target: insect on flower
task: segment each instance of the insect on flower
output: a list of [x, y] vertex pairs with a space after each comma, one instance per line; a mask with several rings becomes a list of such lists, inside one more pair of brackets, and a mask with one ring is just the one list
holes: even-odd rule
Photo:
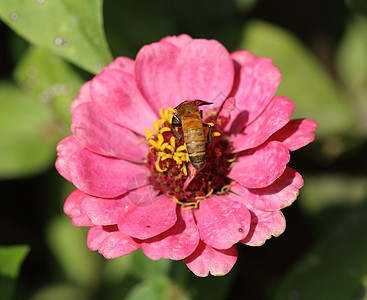
[[[59, 142], [56, 168], [63, 177], [74, 184], [76, 188], [65, 201], [64, 212], [72, 218], [74, 226], [89, 226], [87, 243], [90, 250], [97, 250], [107, 259], [121, 257], [139, 249], [151, 260], [166, 259], [183, 260], [191, 271], [199, 277], [225, 275], [231, 270], [237, 259], [237, 243], [258, 247], [274, 236], [279, 236], [285, 229], [285, 219], [281, 211], [295, 200], [303, 183], [302, 175], [288, 166], [291, 152], [303, 147], [314, 140], [317, 123], [309, 119], [291, 119], [294, 103], [285, 96], [274, 96], [280, 83], [281, 73], [270, 59], [257, 57], [245, 49], [230, 53], [216, 40], [194, 39], [184, 34], [164, 38], [158, 42], [142, 47], [135, 60], [120, 56], [91, 80], [83, 84], [77, 97], [71, 105], [72, 117], [71, 135]], [[210, 109], [200, 112], [200, 106], [212, 104], [204, 101], [214, 102]]]
[[[182, 139], [182, 135], [174, 127], [181, 127], [189, 158], [193, 166], [198, 170], [203, 169], [205, 162], [205, 149], [207, 144], [211, 143], [212, 133], [212, 128], [211, 124], [202, 123], [202, 110], [199, 111], [198, 107], [204, 105], [209, 105], [213, 103], [200, 100], [195, 100], [193, 101], [187, 100], [175, 107], [176, 111], [172, 118], [172, 122], [170, 125], [172, 131], [181, 145]], [[209, 128], [207, 136], [205, 138], [203, 126]]]

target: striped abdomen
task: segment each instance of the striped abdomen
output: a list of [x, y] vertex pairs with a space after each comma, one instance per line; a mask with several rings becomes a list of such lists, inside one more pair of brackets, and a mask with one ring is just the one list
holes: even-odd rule
[[188, 153], [189, 158], [193, 166], [199, 171], [204, 165], [205, 159], [205, 146], [206, 146], [204, 133], [201, 120], [199, 114], [196, 116], [191, 116], [182, 120], [182, 124], [184, 139]]

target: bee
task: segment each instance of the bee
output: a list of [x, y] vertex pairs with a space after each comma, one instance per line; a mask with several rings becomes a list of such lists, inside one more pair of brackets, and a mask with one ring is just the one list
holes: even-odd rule
[[202, 111], [197, 107], [204, 105], [209, 105], [213, 103], [200, 100], [187, 100], [175, 107], [175, 113], [172, 118], [172, 121], [170, 125], [172, 131], [181, 145], [182, 135], [173, 127], [182, 127], [183, 135], [189, 158], [193, 166], [198, 170], [203, 168], [205, 161], [205, 152], [206, 144], [204, 132], [204, 127], [208, 127], [209, 131], [207, 137], [207, 143], [211, 143], [212, 131], [212, 127], [208, 124], [202, 123]]

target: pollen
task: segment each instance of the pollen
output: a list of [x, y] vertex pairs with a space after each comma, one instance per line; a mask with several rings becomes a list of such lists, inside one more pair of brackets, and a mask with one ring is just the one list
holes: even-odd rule
[[146, 128], [144, 129], [147, 134], [146, 138], [152, 147], [150, 149], [157, 157], [155, 164], [156, 169], [160, 172], [164, 172], [168, 167], [174, 167], [174, 165], [187, 177], [187, 168], [186, 164], [189, 162], [189, 158], [187, 154], [186, 146], [182, 145], [176, 148], [176, 141], [175, 137], [171, 133], [171, 129], [169, 126], [172, 120], [174, 108], [167, 108], [163, 113], [163, 107], [159, 111], [160, 119], [154, 122], [153, 126], [154, 132]]

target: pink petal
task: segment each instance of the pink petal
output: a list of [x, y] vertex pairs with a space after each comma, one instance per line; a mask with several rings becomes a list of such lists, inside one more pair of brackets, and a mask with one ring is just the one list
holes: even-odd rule
[[239, 195], [244, 199], [244, 204], [249, 203], [253, 207], [260, 210], [267, 211], [274, 211], [279, 210], [292, 204], [297, 197], [299, 193], [299, 189], [303, 186], [303, 180], [300, 174], [291, 168], [287, 167], [283, 174], [272, 184], [264, 188], [254, 189], [248, 189], [237, 184], [231, 187], [231, 191]]
[[206, 101], [221, 103], [214, 106], [219, 106], [227, 96], [231, 90], [234, 78], [234, 67], [233, 62], [229, 54], [223, 45], [214, 40], [195, 39], [182, 48], [177, 59], [176, 69], [176, 73], [182, 97], [181, 100], [192, 99], [200, 99]]
[[55, 166], [58, 171], [63, 177], [69, 181], [72, 181], [72, 178], [70, 172], [69, 160], [72, 155], [73, 154], [79, 150], [84, 148], [83, 147], [77, 140], [76, 140], [74, 136], [68, 136], [59, 142], [57, 146], [57, 155], [58, 157], [56, 161]]
[[134, 60], [130, 58], [126, 57], [117, 57], [113, 62], [108, 65], [109, 68], [118, 69], [130, 74], [134, 74], [135, 64]]
[[128, 205], [123, 208], [118, 219], [118, 227], [120, 231], [133, 237], [139, 239], [147, 239], [157, 235], [171, 228], [175, 224], [177, 219], [176, 210], [176, 203], [168, 197], [164, 195], [161, 195], [156, 198], [156, 201], [149, 206]]
[[294, 109], [294, 103], [286, 97], [277, 96], [272, 99], [270, 103], [261, 115], [253, 122], [250, 125], [246, 126], [243, 132], [238, 134], [230, 140], [233, 144], [234, 152], [238, 152], [244, 150], [256, 147], [260, 145], [267, 140], [270, 136], [281, 128], [289, 122], [292, 113]]
[[72, 218], [72, 224], [75, 226], [91, 226], [93, 225], [89, 218], [85, 215], [81, 213], [80, 207], [81, 203], [84, 199], [85, 195], [84, 193], [76, 189], [69, 195], [65, 202], [63, 207], [64, 211], [68, 216]]
[[149, 196], [156, 198], [157, 191], [152, 191], [151, 192], [152, 188], [149, 189], [145, 186], [134, 190], [134, 196], [132, 197], [130, 193], [126, 193], [119, 197], [111, 199], [99, 198], [94, 197], [86, 195], [83, 200], [80, 207], [82, 213], [88, 217], [94, 225], [110, 225], [117, 224], [119, 215], [123, 208], [129, 205], [134, 205], [133, 203], [137, 200], [136, 196], [138, 193], [141, 197], [145, 197], [149, 192]]
[[222, 276], [226, 274], [231, 270], [237, 259], [237, 249], [235, 245], [228, 249], [222, 250], [218, 250], [207, 245], [201, 241], [195, 252], [185, 259], [185, 262], [189, 269], [196, 275], [200, 277], [206, 277], [210, 273], [215, 276]]
[[283, 233], [285, 229], [286, 225], [285, 219], [281, 211], [267, 212], [250, 208], [252, 219], [251, 228], [248, 236], [240, 242], [251, 246], [259, 246], [265, 243], [265, 241], [273, 236], [276, 237]]
[[158, 112], [161, 107], [165, 108], [175, 106], [175, 104], [183, 100], [179, 91], [174, 71], [174, 67], [176, 62], [179, 49], [171, 43], [165, 42], [152, 43], [154, 44], [144, 46], [137, 54], [135, 68], [135, 76], [138, 87], [142, 94], [149, 103], [155, 112]]
[[216, 120], [216, 123], [220, 128], [222, 132], [229, 122], [231, 118], [231, 115], [236, 106], [236, 102], [234, 98], [227, 98], [223, 103], [218, 112]]
[[128, 129], [111, 122], [98, 113], [93, 103], [92, 102], [80, 104], [73, 112], [73, 120], [71, 129], [77, 139], [89, 150], [96, 153], [107, 156], [120, 158], [132, 161], [133, 162], [140, 162], [146, 157], [148, 148], [143, 137], [138, 136]]
[[92, 197], [93, 196], [88, 196], [84, 198], [84, 199], [81, 205], [81, 211], [84, 215], [88, 216], [91, 221], [94, 225], [112, 225], [117, 224], [117, 220], [121, 210], [129, 201], [124, 197], [117, 198], [113, 199], [108, 199]]
[[228, 175], [231, 179], [235, 180], [247, 188], [262, 188], [271, 184], [283, 173], [290, 158], [289, 151], [281, 142], [272, 141], [257, 148], [241, 152]]
[[161, 39], [160, 42], [167, 42], [172, 44], [179, 48], [181, 48], [193, 40], [192, 39], [189, 35], [186, 34], [182, 34], [178, 36], [168, 36]]
[[194, 212], [197, 221], [197, 225], [200, 235], [201, 240], [207, 244], [217, 249], [227, 249], [231, 247], [239, 241], [245, 238], [250, 228], [251, 216], [245, 205], [233, 199], [239, 196], [229, 194], [224, 196], [218, 196], [214, 195], [200, 202], [200, 208]]
[[157, 118], [157, 116], [149, 105], [142, 96], [137, 88], [134, 77], [133, 75], [114, 68], [104, 68], [99, 74], [94, 77], [91, 83], [91, 93], [93, 100], [96, 105], [97, 110], [101, 112], [105, 117], [115, 123], [130, 129], [144, 136], [146, 135], [143, 128], [150, 128]]
[[79, 189], [86, 193], [99, 197], [110, 198], [118, 196], [129, 190], [129, 181], [137, 174], [147, 174], [147, 170], [145, 166], [131, 163], [124, 160], [110, 158], [96, 154], [85, 149], [77, 151], [70, 157], [69, 164], [70, 172], [73, 184]]
[[237, 105], [236, 109], [232, 115], [232, 119], [230, 123], [230, 131], [236, 133], [241, 132], [246, 125], [249, 124], [258, 117], [269, 103], [276, 91], [280, 82], [280, 71], [276, 68], [271, 60], [266, 58], [256, 58], [249, 62], [242, 65], [238, 73], [237, 82], [235, 80], [234, 90], [232, 90], [230, 95], [236, 99]]
[[76, 99], [71, 103], [71, 111], [73, 112], [75, 108], [79, 105], [83, 103], [89, 102], [91, 101], [90, 88], [90, 81], [86, 82], [85, 82], [81, 87]]
[[256, 56], [252, 53], [250, 51], [244, 50], [238, 50], [231, 53], [231, 57], [234, 61], [236, 66], [237, 65], [239, 67], [239, 71], [241, 67], [244, 66], [249, 63], [256, 59]]
[[140, 248], [140, 244], [138, 243], [129, 236], [122, 233], [118, 230], [116, 224], [111, 226], [92, 226], [88, 232], [87, 243], [88, 246], [91, 251], [95, 251], [98, 250], [105, 258], [110, 259], [120, 257], [128, 254]]
[[200, 240], [198, 231], [191, 210], [182, 210], [180, 206], [177, 206], [177, 221], [175, 225], [166, 231], [152, 238], [142, 241], [142, 249], [148, 258], [155, 260], [162, 258], [166, 259], [179, 260], [183, 259], [191, 255], [198, 245]]
[[317, 126], [318, 126], [316, 122], [310, 119], [295, 119], [297, 120], [292, 120], [285, 126], [271, 137], [271, 140], [275, 140], [280, 141], [287, 146], [290, 151], [294, 151], [305, 146], [314, 140], [316, 136], [312, 132], [316, 130]]

